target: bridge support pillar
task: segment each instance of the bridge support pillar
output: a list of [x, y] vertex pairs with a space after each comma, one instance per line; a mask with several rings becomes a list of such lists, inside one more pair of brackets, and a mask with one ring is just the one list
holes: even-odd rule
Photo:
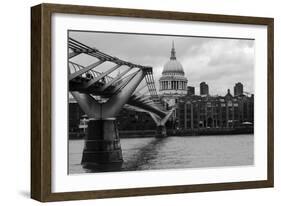
[[87, 137], [84, 147], [82, 159], [82, 164], [84, 168], [101, 171], [104, 169], [106, 171], [110, 169], [114, 170], [116, 168], [121, 168], [123, 160], [121, 147], [120, 143], [119, 134], [116, 123], [115, 119], [97, 120], [92, 120], [88, 121]]
[[165, 125], [168, 120], [174, 111], [174, 109], [173, 109], [169, 111], [164, 118], [162, 118], [150, 112], [149, 113], [152, 118], [156, 124], [157, 125], [156, 132], [156, 137], [167, 137], [166, 125], [165, 127]]
[[167, 137], [167, 135], [166, 126], [164, 125], [159, 125], [158, 127], [157, 125], [156, 133], [156, 137], [160, 137], [159, 138], [163, 137]]

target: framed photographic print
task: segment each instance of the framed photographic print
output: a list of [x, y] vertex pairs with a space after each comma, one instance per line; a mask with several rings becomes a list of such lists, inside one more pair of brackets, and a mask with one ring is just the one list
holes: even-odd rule
[[258, 188], [273, 187], [273, 148], [273, 18], [268, 18], [176, 12], [50, 4], [41, 4], [31, 8], [31, 106], [32, 110], [31, 147], [31, 197], [40, 201], [53, 201], [132, 196]]

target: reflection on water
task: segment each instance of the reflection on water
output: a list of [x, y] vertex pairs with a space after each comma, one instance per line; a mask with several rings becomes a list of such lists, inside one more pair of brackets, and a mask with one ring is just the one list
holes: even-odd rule
[[[145, 170], [150, 168], [148, 167], [147, 169], [147, 167], [151, 162], [156, 161], [156, 160], [159, 155], [160, 148], [163, 146], [168, 139], [166, 138], [146, 138], [146, 145], [133, 147], [129, 147], [128, 149], [123, 149], [123, 154], [127, 161], [124, 161], [122, 168], [122, 170]], [[121, 145], [123, 144], [123, 140], [121, 140]], [[124, 142], [124, 144], [129, 144], [130, 141], [127, 143]], [[125, 141], [127, 140], [126, 138]]]
[[[124, 161], [119, 171], [130, 171], [156, 169], [196, 168], [203, 167], [239, 166], [244, 165], [254, 165], [254, 135], [228, 135], [226, 136], [206, 136], [184, 137], [150, 138], [139, 138], [121, 139], [121, 143]], [[84, 143], [83, 140], [70, 140], [69, 145], [69, 174], [78, 173], [93, 172], [84, 168], [80, 165]], [[112, 167], [107, 169], [102, 169], [102, 171], [111, 171]]]

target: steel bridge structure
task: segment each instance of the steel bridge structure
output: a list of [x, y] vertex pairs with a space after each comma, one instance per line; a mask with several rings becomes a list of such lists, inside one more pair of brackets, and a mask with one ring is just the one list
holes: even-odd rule
[[140, 65], [125, 61], [100, 51], [96, 48], [89, 46], [69, 37], [68, 42], [68, 83], [70, 95], [73, 96], [81, 108], [89, 118], [87, 133], [82, 160], [83, 167], [92, 168], [102, 165], [115, 164], [119, 165], [123, 161], [118, 129], [116, 125], [116, 117], [122, 108], [136, 111], [149, 113], [157, 126], [156, 131], [156, 136], [161, 137], [166, 136], [165, 124], [174, 110], [166, 110], [162, 104], [156, 90], [152, 67]]

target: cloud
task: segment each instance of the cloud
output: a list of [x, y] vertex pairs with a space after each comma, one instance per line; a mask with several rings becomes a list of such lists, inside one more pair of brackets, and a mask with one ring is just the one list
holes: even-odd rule
[[213, 38], [178, 36], [148, 35], [93, 32], [70, 32], [69, 36], [92, 47], [95, 47], [101, 51], [124, 60], [134, 63], [153, 67], [155, 79], [158, 87], [158, 79], [160, 78], [164, 64], [169, 60], [172, 42], [175, 42], [177, 60], [182, 64], [188, 81], [188, 85], [195, 86], [197, 93], [200, 82], [204, 81], [209, 84], [210, 93], [214, 95], [224, 95], [229, 87], [233, 92], [233, 86], [238, 82], [242, 82], [246, 91], [254, 93], [254, 40], [238, 39]]

